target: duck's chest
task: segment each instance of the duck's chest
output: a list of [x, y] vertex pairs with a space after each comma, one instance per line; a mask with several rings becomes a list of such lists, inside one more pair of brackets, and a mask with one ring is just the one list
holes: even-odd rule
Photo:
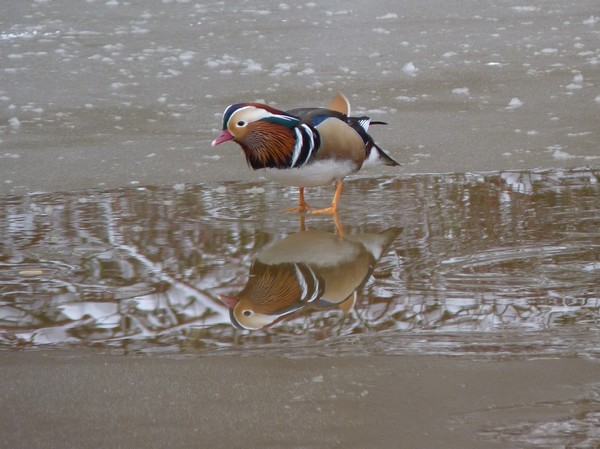
[[283, 184], [300, 187], [312, 187], [331, 184], [336, 180], [340, 180], [349, 175], [356, 172], [360, 168], [356, 162], [349, 160], [322, 160], [313, 162], [297, 168], [287, 168], [283, 169], [275, 168], [268, 168], [264, 169], [264, 174], [268, 178]]

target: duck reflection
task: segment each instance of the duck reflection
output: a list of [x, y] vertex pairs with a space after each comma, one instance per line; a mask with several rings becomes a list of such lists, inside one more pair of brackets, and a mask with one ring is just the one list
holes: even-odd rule
[[234, 326], [243, 329], [259, 329], [269, 327], [303, 309], [316, 310], [337, 309], [347, 313], [355, 306], [358, 289], [368, 280], [379, 258], [383, 255], [400, 232], [402, 228], [391, 228], [379, 233], [364, 233], [351, 235], [337, 234], [316, 230], [305, 230], [287, 237], [264, 249], [250, 267], [249, 278], [244, 288], [236, 296], [219, 295], [220, 300], [229, 308], [231, 321]]

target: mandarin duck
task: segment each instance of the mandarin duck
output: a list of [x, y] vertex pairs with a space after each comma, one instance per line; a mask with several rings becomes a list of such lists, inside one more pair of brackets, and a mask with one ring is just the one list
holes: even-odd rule
[[331, 233], [313, 230], [303, 231], [289, 236], [262, 251], [251, 266], [247, 283], [236, 296], [218, 295], [219, 299], [229, 308], [231, 322], [237, 328], [254, 330], [269, 327], [300, 310], [307, 308], [313, 310], [338, 309], [346, 314], [354, 307], [358, 290], [370, 276], [379, 258], [383, 255], [400, 232], [401, 228], [392, 228], [380, 233], [364, 233], [342, 238]]
[[[400, 165], [382, 150], [368, 133], [369, 124], [385, 124], [385, 122], [373, 122], [366, 116], [350, 117], [350, 104], [345, 96], [338, 93], [328, 108], [302, 108], [282, 111], [260, 103], [240, 103], [231, 105], [224, 111], [222, 132], [212, 143], [212, 147], [231, 140], [239, 144], [243, 151], [249, 166], [255, 170], [264, 169], [267, 177], [285, 184], [299, 187], [299, 206], [289, 211], [320, 213], [336, 213], [342, 190], [342, 182], [345, 177], [356, 172], [364, 166], [380, 164], [394, 166]], [[304, 188], [333, 183], [337, 186], [330, 206], [322, 209], [312, 209], [304, 199]]]

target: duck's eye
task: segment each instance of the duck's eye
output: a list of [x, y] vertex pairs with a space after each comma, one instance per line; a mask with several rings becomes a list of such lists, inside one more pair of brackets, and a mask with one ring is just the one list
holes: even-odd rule
[[242, 120], [241, 120], [237, 122], [237, 126], [242, 127], [246, 126], [246, 122]]
[[244, 310], [243, 313], [244, 316], [248, 317], [252, 315], [252, 311], [248, 310]]

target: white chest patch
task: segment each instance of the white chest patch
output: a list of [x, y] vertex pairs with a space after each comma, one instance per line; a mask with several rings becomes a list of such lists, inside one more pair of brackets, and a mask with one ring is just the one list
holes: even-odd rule
[[318, 161], [299, 168], [285, 169], [281, 169], [269, 168], [264, 170], [265, 176], [270, 179], [285, 184], [298, 187], [312, 187], [331, 184], [336, 180], [341, 179], [357, 171], [356, 164], [350, 161], [339, 161], [331, 160], [329, 161]]

